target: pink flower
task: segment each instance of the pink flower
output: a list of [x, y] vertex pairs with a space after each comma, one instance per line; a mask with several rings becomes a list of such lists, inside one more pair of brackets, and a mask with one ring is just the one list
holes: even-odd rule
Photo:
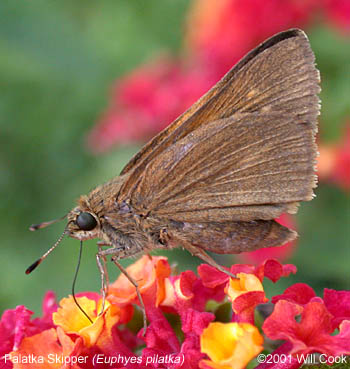
[[328, 310], [333, 316], [332, 325], [336, 329], [343, 320], [350, 320], [350, 291], [338, 291], [326, 288], [324, 291], [324, 298], [323, 296], [324, 303]]
[[254, 310], [257, 305], [268, 301], [266, 297], [262, 284], [264, 276], [276, 283], [282, 276], [287, 276], [291, 273], [296, 273], [296, 268], [292, 265], [283, 265], [275, 259], [267, 260], [257, 267], [247, 264], [237, 264], [232, 266], [230, 270], [239, 279], [232, 279], [226, 274], [208, 265], [203, 264], [198, 267], [198, 273], [202, 280], [203, 285], [210, 288], [224, 287], [227, 294], [232, 303], [232, 307], [235, 314], [232, 319], [237, 322], [243, 322], [254, 323]]
[[88, 139], [88, 144], [96, 153], [109, 149], [111, 145], [143, 141], [152, 137], [168, 125], [198, 99], [204, 91], [210, 88], [214, 81], [207, 77], [200, 67], [191, 69], [184, 66], [181, 61], [173, 61], [169, 58], [160, 58], [137, 69], [115, 84], [109, 106], [102, 116], [98, 124], [90, 133]]
[[218, 286], [213, 288], [204, 285], [202, 279], [197, 277], [193, 271], [185, 271], [178, 276], [169, 278], [167, 282], [166, 296], [161, 306], [171, 307], [177, 311], [181, 315], [186, 309], [191, 308], [195, 309], [199, 311], [204, 311], [207, 301], [211, 299], [219, 302], [223, 300], [225, 296], [225, 294], [222, 286]]
[[[265, 276], [275, 283], [282, 277], [286, 277], [292, 273], [296, 273], [296, 267], [291, 264], [287, 264], [283, 265], [278, 261], [274, 259], [269, 259], [261, 263], [258, 267], [250, 264], [236, 264], [231, 267], [229, 271], [233, 274], [244, 273], [250, 273], [256, 275], [262, 282]], [[228, 282], [230, 277], [226, 274], [217, 270], [217, 269], [206, 264], [203, 264], [198, 267], [198, 273], [201, 278], [204, 285], [208, 287], [213, 288], [220, 285], [224, 285]]]
[[[283, 265], [276, 260], [268, 260], [257, 266], [246, 264], [233, 265], [230, 269], [239, 279], [234, 279], [208, 265], [199, 265], [199, 276], [189, 270], [176, 275], [170, 275], [170, 267], [166, 258], [144, 256], [128, 268], [129, 273], [138, 281], [149, 321], [145, 336], [141, 328], [140, 315], [131, 305], [138, 304], [135, 289], [125, 277], [119, 277], [112, 285], [102, 313], [101, 310], [101, 296], [95, 292], [79, 293], [76, 297], [91, 321], [76, 306], [72, 297], [61, 299], [58, 309], [52, 291], [44, 297], [42, 317], [31, 320], [31, 312], [23, 306], [4, 312], [0, 322], [0, 343], [1, 367], [8, 369], [38, 369], [42, 366], [54, 369], [62, 367], [61, 363], [49, 361], [49, 354], [72, 361], [64, 367], [75, 369], [97, 368], [102, 369], [114, 368], [137, 369], [141, 366], [149, 368], [187, 369], [208, 368], [223, 369], [234, 368], [241, 369], [263, 349], [263, 338], [254, 324], [254, 311], [257, 304], [266, 302], [266, 298], [262, 282], [265, 276], [276, 283], [280, 278], [296, 271], [294, 265]], [[270, 339], [287, 341], [273, 353], [304, 354], [318, 352], [328, 355], [350, 354], [350, 291], [325, 290], [323, 302], [308, 285], [300, 283], [287, 288], [283, 294], [273, 297], [275, 309], [262, 326], [265, 333]], [[232, 309], [227, 316], [216, 314], [221, 308], [227, 308], [226, 300], [232, 301]], [[287, 365], [277, 366], [272, 369], [291, 369], [298, 368], [293, 357]], [[39, 364], [33, 362], [23, 363], [21, 357], [42, 357], [43, 362]], [[261, 364], [259, 369], [272, 367]], [[84, 362], [75, 362], [80, 356]], [[334, 329], [339, 329], [339, 334], [334, 334]], [[225, 322], [217, 320], [221, 315]]]
[[330, 22], [336, 26], [337, 28], [346, 33], [349, 34], [350, 30], [350, 2], [347, 0], [324, 0], [324, 5], [326, 13], [329, 18]]
[[283, 294], [274, 296], [271, 301], [275, 304], [276, 303], [280, 300], [287, 300], [287, 301], [296, 303], [301, 305], [305, 305], [309, 302], [316, 297], [316, 295], [313, 289], [308, 285], [304, 283], [296, 283], [286, 289]]
[[57, 304], [55, 300], [54, 292], [50, 291], [46, 293], [43, 302], [43, 315], [41, 318], [37, 318], [31, 321], [31, 316], [33, 312], [29, 310], [24, 306], [18, 306], [14, 309], [5, 311], [2, 316], [0, 323], [0, 353], [1, 361], [4, 354], [18, 349], [19, 345], [23, 338], [34, 335], [42, 331], [42, 330], [51, 328], [54, 326], [52, 320], [52, 313], [57, 310]]
[[[263, 332], [270, 338], [274, 340], [285, 340], [292, 344], [291, 354], [306, 354], [315, 352], [319, 352], [331, 356], [336, 356], [342, 354], [350, 354], [350, 321], [343, 321], [340, 325], [339, 333], [335, 335], [330, 335], [333, 333], [332, 320], [332, 316], [322, 302], [315, 301], [307, 303], [305, 307], [285, 300], [279, 300], [276, 304], [273, 312], [265, 321], [263, 325]], [[300, 320], [296, 318], [300, 316]]]

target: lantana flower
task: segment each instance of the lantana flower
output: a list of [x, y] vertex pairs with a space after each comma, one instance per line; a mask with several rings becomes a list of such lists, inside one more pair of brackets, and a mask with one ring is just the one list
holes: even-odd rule
[[[64, 333], [62, 329], [58, 327], [57, 329], [52, 328], [30, 337], [25, 337], [22, 341], [19, 349], [8, 354], [8, 356], [13, 364], [13, 369], [37, 369], [41, 368], [58, 369], [64, 367], [74, 369], [78, 369], [81, 367], [75, 362], [76, 355], [80, 354], [83, 347], [82, 340], [78, 338], [77, 340], [73, 341], [69, 336]], [[5, 356], [5, 362], [7, 362], [7, 358]], [[62, 362], [59, 358], [62, 358]]]
[[[142, 327], [134, 324], [139, 317], [132, 305], [139, 304], [134, 286], [122, 276], [113, 282], [102, 312], [101, 295], [92, 292], [80, 293], [75, 297], [89, 320], [75, 304], [72, 297], [63, 298], [57, 307], [53, 293], [49, 291], [44, 300], [44, 312], [42, 317], [31, 319], [31, 312], [23, 306], [4, 312], [0, 322], [0, 349], [3, 368], [10, 369], [69, 368], [78, 369], [95, 368], [102, 369], [113, 368], [136, 369], [143, 365], [151, 369], [161, 368], [242, 369], [264, 348], [264, 338], [255, 325], [254, 316], [257, 305], [266, 301], [263, 284], [265, 276], [275, 282], [297, 271], [294, 265], [282, 265], [278, 260], [267, 260], [260, 265], [240, 264], [231, 266], [230, 271], [238, 276], [237, 280], [204, 263], [198, 267], [198, 276], [192, 270], [171, 276], [171, 268], [166, 258], [145, 256], [126, 269], [137, 280], [145, 306], [149, 325], [144, 335]], [[318, 297], [310, 286], [300, 283], [289, 287], [282, 294], [272, 297], [275, 308], [271, 315], [267, 317], [262, 327], [265, 336], [272, 340], [284, 340], [272, 354], [292, 354], [289, 368], [296, 368], [300, 366], [296, 355], [318, 352], [328, 355], [350, 354], [350, 312], [349, 308], [350, 292], [325, 289], [324, 298]], [[228, 302], [232, 303], [230, 314], [221, 321], [217, 312], [224, 307], [230, 306]], [[22, 358], [36, 358], [31, 360]]]
[[112, 305], [106, 300], [104, 311], [100, 315], [99, 310], [101, 307], [101, 299], [98, 300], [90, 299], [84, 296], [76, 298], [79, 304], [92, 321], [92, 324], [89, 320], [80, 310], [71, 296], [67, 298], [63, 298], [60, 302], [57, 312], [53, 313], [53, 321], [55, 325], [62, 328], [65, 333], [79, 335], [83, 340], [84, 346], [91, 347], [95, 345], [99, 346], [100, 344], [101, 337], [106, 336], [111, 336], [110, 329], [120, 321], [121, 311], [122, 309], [116, 305]]
[[284, 340], [288, 341], [292, 344], [292, 348], [289, 353], [292, 354], [306, 354], [316, 352], [323, 353], [330, 356], [337, 356], [343, 354], [350, 355], [350, 320], [344, 320], [339, 326], [339, 334], [332, 335], [334, 330], [332, 326], [332, 316], [322, 302], [317, 301], [309, 302], [304, 306], [284, 300], [279, 300], [276, 304], [273, 312], [266, 320], [263, 325], [263, 332], [270, 338], [274, 340]]
[[[154, 256], [144, 255], [136, 262], [127, 268], [125, 269], [130, 277], [137, 282], [140, 291], [144, 298], [147, 294], [153, 297], [155, 296], [154, 305], [157, 306], [162, 302], [165, 297], [165, 278], [169, 276], [171, 271], [167, 258]], [[121, 274], [114, 283], [109, 286], [108, 300], [113, 303], [120, 305], [125, 305], [137, 301], [137, 296], [136, 289], [123, 273]]]
[[209, 356], [210, 360], [202, 360], [199, 365], [201, 369], [244, 369], [248, 362], [263, 350], [263, 338], [259, 331], [255, 326], [248, 323], [227, 323], [213, 322], [204, 330], [201, 336], [201, 350]]
[[257, 305], [260, 304], [266, 303], [268, 300], [265, 295], [262, 283], [255, 274], [237, 273], [237, 279], [230, 278], [229, 282], [225, 290], [228, 296], [232, 303], [232, 308], [237, 318], [235, 319], [243, 323], [243, 321], [248, 322], [254, 324], [254, 310]]

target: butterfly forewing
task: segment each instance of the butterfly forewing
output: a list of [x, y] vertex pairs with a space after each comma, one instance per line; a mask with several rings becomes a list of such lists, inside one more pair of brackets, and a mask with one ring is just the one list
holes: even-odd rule
[[138, 180], [147, 164], [167, 148], [199, 127], [212, 121], [231, 116], [237, 112], [249, 112], [265, 110], [275, 110], [297, 114], [307, 114], [310, 121], [316, 125], [316, 117], [319, 110], [317, 94], [319, 90], [318, 81], [320, 76], [314, 66], [314, 57], [305, 34], [301, 31], [296, 29], [283, 32], [271, 38], [252, 51], [225, 75], [216, 85], [169, 126], [143, 147], [131, 160], [123, 170], [121, 174], [133, 171], [128, 178], [121, 190], [120, 194], [124, 199]]
[[265, 219], [274, 219], [284, 211], [295, 212], [297, 202], [312, 199], [312, 189], [315, 185], [314, 167], [316, 154], [314, 139], [316, 131], [316, 119], [319, 112], [319, 74], [314, 64], [314, 57], [305, 34], [298, 30], [291, 30], [272, 37], [250, 53], [229, 72], [222, 80], [183, 115], [141, 150], [125, 169], [131, 168], [129, 177], [122, 188], [119, 197], [130, 199], [135, 209], [141, 208], [165, 218], [190, 222]]
[[[315, 183], [314, 169], [316, 150], [312, 125], [302, 120], [297, 121], [288, 115], [272, 112], [270, 113], [243, 113], [202, 126], [164, 151], [148, 165], [136, 191], [132, 194], [133, 204], [136, 208], [140, 206], [162, 217], [169, 219], [194, 222], [265, 219], [277, 218], [282, 212], [295, 210], [295, 202], [312, 199], [312, 189]], [[155, 182], [149, 179], [154, 178]]]

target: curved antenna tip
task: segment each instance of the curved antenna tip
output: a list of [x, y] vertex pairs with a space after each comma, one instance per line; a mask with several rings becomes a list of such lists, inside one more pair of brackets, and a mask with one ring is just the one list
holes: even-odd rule
[[40, 229], [40, 224], [32, 224], [29, 228], [30, 231], [35, 231], [39, 229]]
[[41, 263], [42, 259], [41, 257], [40, 259], [36, 260], [33, 264], [28, 267], [25, 272], [26, 274], [30, 274], [34, 269], [36, 269], [37, 266]]
[[44, 228], [52, 224], [62, 220], [65, 218], [66, 218], [67, 215], [64, 215], [63, 217], [50, 221], [43, 222], [38, 224], [32, 224], [29, 228], [30, 231], [36, 231], [36, 230]]

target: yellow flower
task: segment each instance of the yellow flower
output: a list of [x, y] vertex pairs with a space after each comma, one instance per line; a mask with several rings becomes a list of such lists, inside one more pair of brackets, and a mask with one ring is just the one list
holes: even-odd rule
[[264, 292], [263, 286], [260, 280], [254, 274], [238, 273], [237, 275], [237, 279], [230, 278], [229, 286], [227, 288], [226, 292], [231, 300], [233, 301], [239, 296], [247, 292], [254, 291], [259, 291]]
[[120, 308], [106, 301], [104, 312], [100, 315], [97, 313], [100, 308], [100, 301], [99, 303], [86, 297], [78, 297], [77, 300], [80, 305], [88, 315], [93, 322], [92, 324], [82, 313], [70, 295], [68, 298], [63, 298], [60, 302], [58, 310], [53, 315], [53, 321], [55, 325], [59, 326], [67, 333], [73, 333], [77, 334], [83, 338], [85, 346], [90, 347], [96, 344], [102, 333], [105, 335], [106, 327], [109, 331], [115, 323], [119, 322], [120, 317]]
[[229, 323], [213, 322], [205, 329], [204, 329], [200, 338], [201, 352], [207, 354], [211, 360], [203, 360], [200, 362], [212, 368], [219, 369], [241, 369], [245, 367], [249, 361], [262, 351], [263, 347], [263, 338], [256, 327], [248, 323]]

